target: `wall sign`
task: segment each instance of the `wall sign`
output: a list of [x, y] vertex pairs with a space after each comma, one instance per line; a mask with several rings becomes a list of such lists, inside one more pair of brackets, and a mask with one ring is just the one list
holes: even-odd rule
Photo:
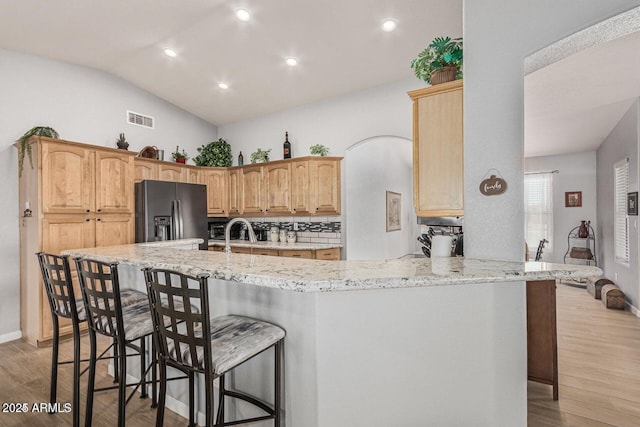
[[507, 182], [502, 178], [497, 170], [493, 169], [492, 170], [496, 171], [497, 175], [490, 175], [489, 178], [485, 178], [480, 184], [479, 189], [482, 194], [486, 196], [490, 196], [503, 194], [507, 189]]

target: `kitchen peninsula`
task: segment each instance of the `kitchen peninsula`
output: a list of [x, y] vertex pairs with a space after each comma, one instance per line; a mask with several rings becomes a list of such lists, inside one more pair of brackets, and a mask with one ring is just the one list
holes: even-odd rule
[[[121, 282], [144, 290], [141, 267], [168, 268], [190, 274], [209, 274], [212, 311], [216, 316], [230, 313], [251, 316], [276, 323], [285, 329], [285, 425], [306, 427], [446, 425], [526, 425], [526, 395], [527, 367], [527, 338], [525, 310], [525, 281], [547, 280], [559, 277], [583, 277], [601, 273], [598, 268], [556, 264], [512, 262], [459, 258], [423, 258], [377, 261], [330, 261], [282, 258], [208, 251], [184, 251], [152, 244], [139, 244], [65, 251], [71, 255], [121, 263]], [[235, 374], [235, 385], [270, 400], [271, 387], [251, 379], [252, 368]], [[249, 362], [268, 370], [270, 365], [269, 354]], [[172, 410], [182, 411], [176, 399]]]

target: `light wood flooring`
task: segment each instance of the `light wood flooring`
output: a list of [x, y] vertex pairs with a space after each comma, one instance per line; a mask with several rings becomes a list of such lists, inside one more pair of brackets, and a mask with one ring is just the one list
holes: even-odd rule
[[[640, 320], [629, 312], [605, 309], [599, 300], [595, 300], [583, 290], [558, 283], [557, 291], [560, 401], [552, 401], [551, 386], [528, 382], [529, 426], [571, 426], [579, 427], [602, 426], [640, 426]], [[0, 344], [0, 403], [13, 402], [47, 402], [49, 390], [50, 348], [36, 349], [22, 341]], [[71, 414], [62, 413], [53, 415], [43, 413], [11, 414], [0, 412], [0, 426], [71, 426]], [[117, 415], [116, 392], [103, 392], [95, 395], [93, 427], [116, 425]], [[148, 426], [155, 424], [155, 410], [150, 408], [150, 400], [134, 397], [127, 407], [127, 426]], [[70, 364], [59, 368], [59, 402], [71, 402], [71, 388], [72, 374]], [[165, 414], [165, 426], [186, 425], [185, 419], [167, 410]], [[73, 344], [69, 341], [61, 345], [61, 358], [70, 359]], [[84, 376], [81, 383], [81, 420], [84, 416], [86, 380]], [[97, 384], [105, 385], [111, 381], [104, 369], [99, 369]], [[83, 337], [83, 353], [87, 354], [88, 340]]]
[[558, 283], [557, 288], [557, 313], [559, 369], [559, 401], [552, 401], [550, 386], [528, 382], [528, 426], [570, 426], [580, 427], [603, 426], [640, 426], [640, 319], [627, 311], [605, 309], [600, 300], [595, 300], [585, 290]]

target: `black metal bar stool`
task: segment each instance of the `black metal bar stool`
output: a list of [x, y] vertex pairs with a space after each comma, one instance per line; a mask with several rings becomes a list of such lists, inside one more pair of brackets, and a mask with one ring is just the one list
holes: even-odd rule
[[[194, 277], [167, 270], [145, 269], [145, 277], [155, 330], [160, 369], [160, 390], [156, 426], [161, 427], [163, 423], [166, 388], [167, 365], [188, 374], [189, 382], [190, 426], [195, 426], [194, 407], [194, 373], [204, 374], [206, 395], [206, 426], [227, 426], [273, 419], [275, 427], [280, 427], [281, 397], [281, 361], [285, 331], [279, 327], [269, 323], [246, 317], [233, 315], [209, 318], [208, 275]], [[274, 383], [275, 401], [272, 407], [243, 392], [225, 389], [224, 376], [231, 370], [271, 347], [275, 349], [275, 376]], [[224, 397], [241, 399], [262, 409], [268, 415], [242, 420], [225, 422]], [[219, 406], [216, 423], [214, 425], [214, 381], [217, 377], [220, 382]], [[199, 307], [199, 312], [193, 310], [193, 306]]]
[[[79, 378], [86, 370], [80, 371], [80, 362], [87, 362], [88, 359], [80, 359], [80, 324], [86, 321], [86, 314], [82, 298], [76, 298], [73, 286], [68, 258], [41, 252], [36, 254], [38, 258], [43, 280], [43, 284], [46, 292], [51, 314], [53, 330], [50, 393], [50, 403], [55, 403], [57, 398], [57, 381], [58, 365], [73, 363], [73, 390], [72, 405], [73, 427], [79, 426]], [[74, 346], [73, 361], [59, 361], [59, 317], [71, 319]], [[128, 289], [122, 289], [122, 305], [129, 305], [142, 301], [147, 301], [146, 293]], [[113, 344], [98, 357], [103, 358]]]
[[[139, 387], [142, 387], [141, 397], [147, 397], [147, 375], [151, 370], [152, 378], [152, 407], [156, 407], [156, 352], [152, 349], [152, 359], [150, 364], [146, 367], [146, 338], [153, 335], [153, 325], [150, 313], [148, 300], [125, 306], [122, 303], [116, 263], [105, 263], [95, 260], [75, 258], [84, 304], [86, 308], [91, 350], [90, 352], [85, 425], [89, 427], [92, 423], [93, 397], [95, 391], [118, 389], [118, 426], [123, 427], [125, 423], [125, 407]], [[115, 339], [116, 344], [114, 357], [120, 367], [116, 386], [100, 388], [95, 388], [96, 352], [96, 333]], [[139, 383], [126, 384], [127, 348], [135, 349], [141, 360]], [[131, 386], [135, 387], [127, 398], [126, 388]], [[139, 345], [134, 344], [139, 340]]]

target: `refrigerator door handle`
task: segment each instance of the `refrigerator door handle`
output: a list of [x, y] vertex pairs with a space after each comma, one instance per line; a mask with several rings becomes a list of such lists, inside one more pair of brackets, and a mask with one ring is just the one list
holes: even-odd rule
[[175, 240], [177, 239], [179, 222], [179, 213], [178, 208], [179, 210], [176, 199], [171, 202], [171, 233], [170, 240]]
[[177, 239], [183, 239], [184, 237], [184, 225], [182, 213], [182, 209], [181, 205], [180, 200], [176, 200], [177, 209], [178, 215], [178, 222]]

